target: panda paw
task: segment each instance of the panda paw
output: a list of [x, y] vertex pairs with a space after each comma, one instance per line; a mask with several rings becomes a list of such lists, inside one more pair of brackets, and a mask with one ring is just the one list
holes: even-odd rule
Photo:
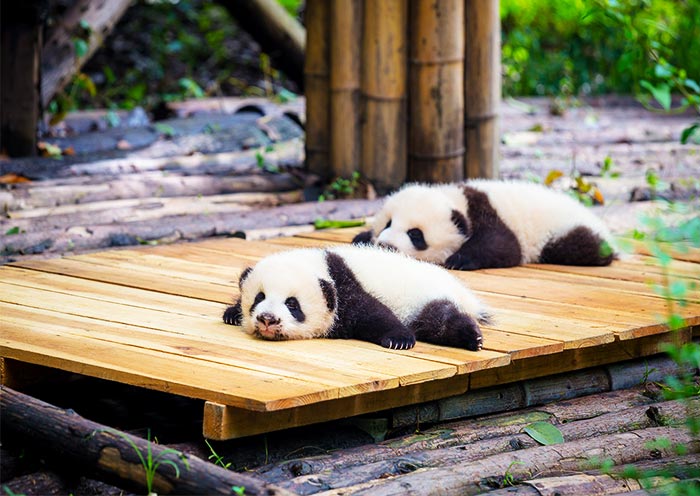
[[416, 340], [413, 335], [390, 335], [383, 337], [380, 344], [384, 347], [396, 350], [407, 350], [412, 348], [415, 346]]
[[480, 265], [471, 260], [467, 260], [459, 253], [455, 253], [446, 259], [444, 263], [444, 267], [448, 269], [455, 270], [476, 270], [482, 268]]
[[234, 305], [228, 307], [225, 311], [223, 315], [223, 320], [226, 324], [240, 326], [242, 322], [242, 311], [241, 306], [239, 302]]

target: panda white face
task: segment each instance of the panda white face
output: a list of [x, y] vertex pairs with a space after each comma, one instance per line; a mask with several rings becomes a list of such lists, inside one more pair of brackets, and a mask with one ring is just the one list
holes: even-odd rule
[[[399, 251], [417, 259], [442, 265], [451, 255], [457, 251], [466, 240], [466, 223], [463, 216], [458, 214], [453, 200], [437, 188], [419, 185], [413, 185], [402, 189], [387, 198], [380, 212], [376, 215], [373, 230], [373, 241], [380, 246]], [[459, 215], [462, 219], [455, 219], [455, 215]]]
[[332, 326], [335, 319], [336, 302], [334, 289], [327, 278], [322, 278], [324, 271], [310, 264], [311, 260], [295, 259], [284, 253], [265, 258], [241, 277], [240, 285], [241, 297], [241, 324], [245, 332], [267, 340], [284, 340], [317, 338], [325, 336]]

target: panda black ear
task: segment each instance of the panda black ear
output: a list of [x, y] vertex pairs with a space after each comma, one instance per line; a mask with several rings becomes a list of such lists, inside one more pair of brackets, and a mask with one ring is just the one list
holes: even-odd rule
[[328, 310], [331, 312], [335, 310], [337, 302], [337, 296], [335, 288], [332, 283], [328, 281], [323, 279], [319, 279], [319, 283], [325, 299]]
[[243, 283], [252, 271], [252, 267], [248, 267], [244, 269], [239, 278], [239, 289], [240, 289]]
[[458, 211], [453, 209], [452, 211], [451, 218], [452, 221], [455, 225], [460, 233], [466, 237], [470, 236], [469, 235], [469, 225], [467, 220], [463, 214]]
[[372, 237], [373, 233], [371, 229], [360, 233], [355, 236], [352, 241], [352, 244], [356, 245], [365, 244], [372, 244]]

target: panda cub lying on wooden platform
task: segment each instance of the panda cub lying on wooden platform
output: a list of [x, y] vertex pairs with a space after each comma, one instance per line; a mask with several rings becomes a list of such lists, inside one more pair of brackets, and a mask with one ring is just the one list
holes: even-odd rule
[[541, 263], [592, 266], [608, 265], [616, 256], [611, 235], [603, 222], [584, 206], [567, 195], [534, 183], [487, 180], [471, 180], [464, 183], [435, 185], [414, 184], [406, 186], [389, 196], [376, 216], [372, 230], [358, 234], [352, 242], [359, 244], [375, 244], [399, 251], [417, 259], [442, 265], [450, 269], [469, 270], [484, 268], [510, 267], [526, 263]]
[[482, 348], [482, 336], [479, 323], [488, 323], [490, 312], [465, 285], [443, 268], [379, 248], [369, 247], [343, 246], [326, 249], [296, 249], [268, 256], [242, 272], [239, 283], [240, 296], [235, 304], [226, 309], [222, 319], [228, 324], [242, 325], [245, 332], [267, 340], [322, 338], [352, 338], [372, 342], [391, 349], [411, 349], [417, 340], [476, 351]]

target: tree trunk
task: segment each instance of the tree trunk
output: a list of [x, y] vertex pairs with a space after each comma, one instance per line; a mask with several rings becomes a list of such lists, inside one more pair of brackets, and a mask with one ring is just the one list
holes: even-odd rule
[[[95, 472], [109, 481], [117, 481], [126, 487], [145, 489], [145, 472], [136, 450], [145, 458], [150, 449], [154, 460], [164, 461], [155, 472], [152, 490], [160, 494], [231, 494], [231, 486], [245, 487], [245, 494], [286, 495], [287, 491], [265, 483], [251, 476], [229, 471], [193, 456], [173, 452], [167, 448], [126, 433], [120, 432], [81, 417], [71, 410], [63, 410], [1, 385], [0, 405], [3, 413], [1, 418], [3, 435], [9, 434], [37, 447], [44, 456], [50, 451], [59, 461], [72, 463]], [[180, 468], [178, 477], [171, 463]]]
[[407, 138], [407, 118], [406, 114], [407, 98], [407, 27], [408, 3], [404, 0], [365, 0], [362, 48], [362, 75], [361, 88], [363, 105], [361, 170], [379, 191], [398, 188], [405, 182], [407, 174], [406, 156]]
[[329, 106], [330, 102], [329, 93], [329, 82], [330, 60], [329, 48], [330, 38], [329, 22], [330, 8], [327, 0], [307, 0], [305, 14], [307, 33], [307, 45], [304, 70], [305, 76], [306, 121], [305, 147], [307, 168], [310, 172], [321, 176], [328, 181], [332, 175], [329, 159]]
[[262, 50], [270, 56], [274, 65], [280, 69], [303, 90], [304, 86], [304, 56], [306, 41], [306, 32], [303, 26], [294, 18], [275, 0], [218, 0], [236, 19], [240, 27], [247, 31], [261, 46]]
[[500, 143], [497, 126], [497, 115], [501, 98], [500, 53], [500, 21], [498, 0], [470, 0], [465, 3], [466, 48], [465, 55], [465, 136], [466, 148], [465, 159], [466, 177], [471, 178], [481, 177], [490, 178], [498, 178], [498, 148]]
[[[90, 58], [94, 52], [98, 49], [130, 5], [132, 0], [112, 0], [108, 1], [82, 0], [76, 0], [52, 28], [48, 33], [42, 53], [42, 68], [41, 97], [45, 108], [57, 92], [62, 90], [71, 79]], [[87, 51], [83, 56], [79, 56], [75, 53], [74, 38], [84, 38], [78, 35], [86, 35]], [[81, 28], [81, 24], [89, 26], [88, 32]]]
[[411, 96], [410, 100], [409, 181], [443, 182], [459, 181], [464, 179], [464, 8], [464, 0], [422, 0], [410, 2], [410, 80]]
[[361, 58], [361, 41], [363, 2], [359, 0], [331, 0], [329, 24], [330, 28], [330, 70], [329, 81], [330, 103], [330, 128], [329, 157], [333, 175], [349, 178], [354, 171], [359, 170], [361, 157], [360, 100]]
[[40, 79], [43, 24], [48, 2], [26, 0], [22, 2], [1, 2], [0, 7], [1, 30], [0, 35], [0, 153], [6, 153], [11, 156], [31, 156], [36, 154], [37, 134], [37, 125], [41, 110], [41, 102], [39, 89]]

